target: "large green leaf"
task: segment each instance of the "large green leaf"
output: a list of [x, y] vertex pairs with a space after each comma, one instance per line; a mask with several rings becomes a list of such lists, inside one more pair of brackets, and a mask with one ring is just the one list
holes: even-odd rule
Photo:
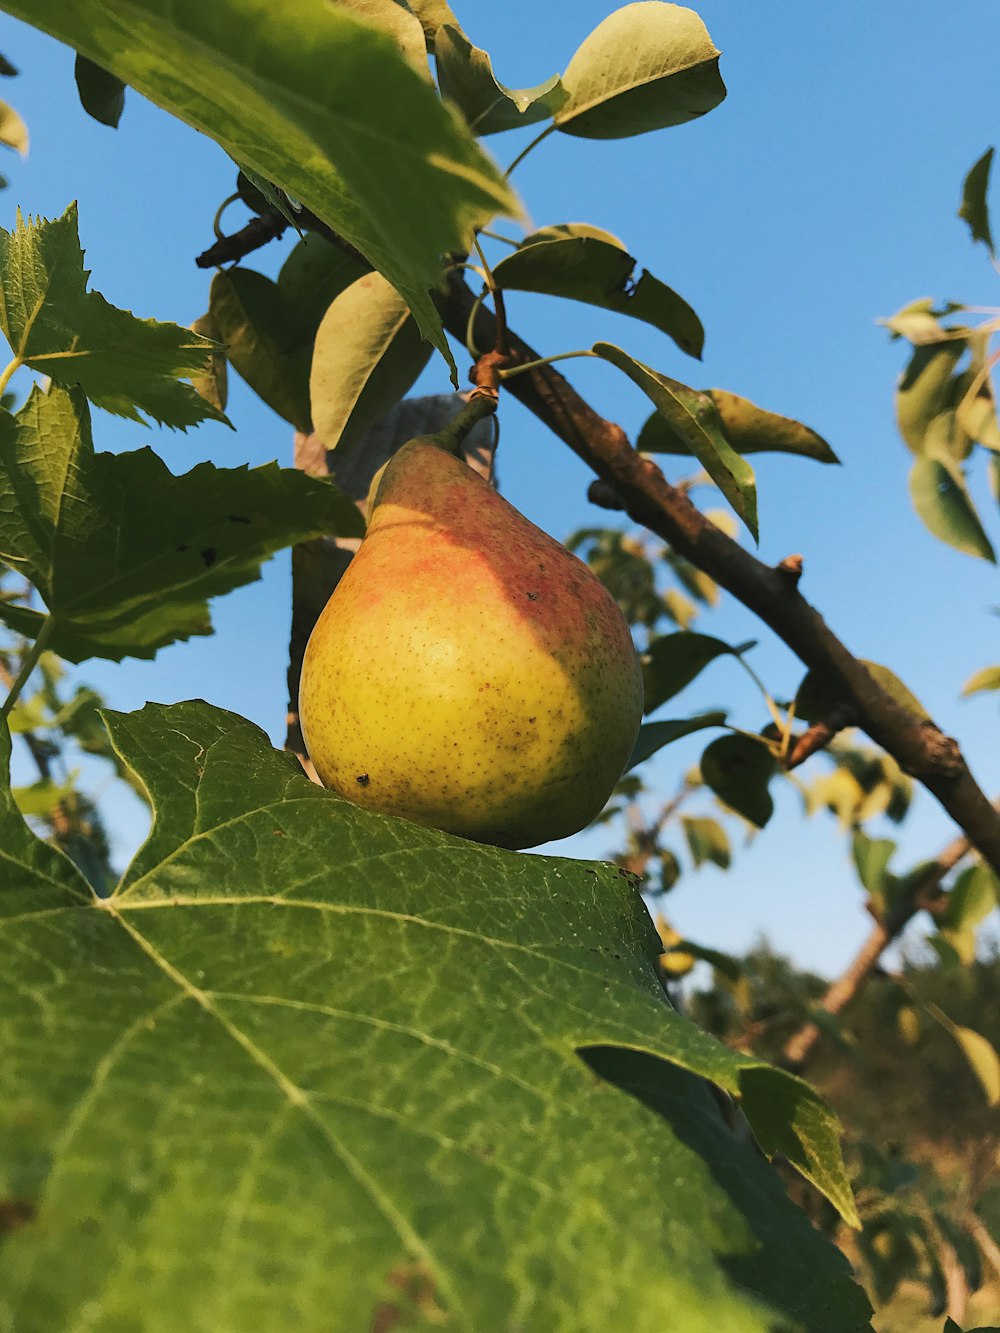
[[[207, 462], [176, 478], [152, 450], [115, 455], [93, 451], [88, 407], [81, 392], [52, 386], [47, 394], [36, 387], [16, 417], [0, 412], [0, 560], [29, 578], [42, 597], [55, 624], [50, 647], [74, 663], [93, 655], [119, 660], [126, 656], [150, 657], [167, 642], [212, 631], [205, 599], [257, 579], [262, 560], [287, 544], [326, 532], [358, 535], [364, 528], [353, 502], [332, 484], [274, 464], [255, 469], [220, 469]], [[0, 603], [0, 619], [32, 638], [40, 632], [44, 616], [11, 603]]]
[[502, 287], [569, 298], [639, 319], [666, 333], [683, 351], [697, 358], [701, 355], [705, 333], [696, 312], [678, 294], [644, 269], [637, 282], [633, 278], [637, 261], [614, 235], [582, 224], [563, 224], [544, 228], [528, 236], [519, 249], [496, 265], [494, 276]]
[[440, 318], [428, 292], [441, 281], [441, 255], [468, 250], [472, 230], [499, 212], [517, 211], [516, 197], [498, 169], [408, 59], [394, 36], [339, 5], [289, 0], [279, 6], [236, 0], [211, 0], [210, 4], [171, 0], [6, 0], [6, 9], [69, 44], [167, 110], [219, 142], [231, 156], [299, 200], [357, 248], [402, 292], [424, 333], [450, 359]]
[[685, 631], [653, 639], [642, 658], [644, 685], [644, 712], [649, 715], [689, 684], [710, 662], [723, 655], [739, 655], [753, 646], [752, 641], [733, 646], [715, 637]]
[[614, 867], [502, 852], [363, 811], [313, 785], [248, 722], [199, 702], [108, 717], [115, 746], [139, 773], [156, 811], [153, 830], [111, 899], [86, 898], [77, 872], [29, 835], [0, 786], [0, 925], [5, 963], [0, 974], [0, 1188], [19, 1218], [0, 1251], [0, 1321], [25, 1333], [86, 1326], [95, 1333], [231, 1333], [294, 1326], [298, 1333], [385, 1328], [404, 1311], [412, 1328], [598, 1333], [614, 1326], [636, 1332], [857, 1333], [868, 1328], [865, 1297], [852, 1285], [846, 1260], [795, 1209], [765, 1162], [726, 1128], [694, 1072], [742, 1097], [768, 1151], [808, 1157], [850, 1212], [831, 1114], [804, 1083], [718, 1044], [668, 1006], [654, 968], [662, 948], [632, 881]]
[[141, 319], [110, 305], [98, 292], [86, 290], [88, 277], [79, 240], [76, 205], [71, 205], [57, 221], [23, 219], [19, 210], [13, 233], [0, 229], [0, 325], [18, 361], [62, 384], [79, 385], [93, 402], [109, 411], [140, 422], [143, 411], [162, 424], [183, 429], [209, 417], [225, 420], [224, 416], [181, 379], [204, 371], [213, 345], [202, 337], [176, 325]]
[[486, 135], [533, 124], [549, 118], [566, 97], [558, 74], [531, 89], [509, 89], [496, 80], [488, 53], [472, 44], [462, 31], [451, 25], [443, 25], [434, 36], [434, 53], [442, 95], [459, 109], [475, 134]]
[[947, 544], [964, 553], [996, 563], [995, 553], [983, 527], [969, 492], [959, 464], [943, 455], [916, 457], [910, 476], [910, 493], [915, 511], [932, 534]]
[[963, 186], [963, 194], [958, 216], [968, 224], [973, 241], [982, 241], [986, 246], [992, 258], [996, 256], [991, 230], [987, 197], [994, 151], [991, 146], [967, 173]]
[[383, 413], [403, 398], [427, 363], [430, 349], [421, 339], [415, 321], [399, 292], [378, 273], [370, 273], [354, 281], [331, 303], [316, 333], [309, 384], [312, 418], [315, 431], [328, 449], [351, 447]]
[[727, 92], [718, 70], [718, 53], [701, 19], [693, 10], [655, 0], [645, 0], [619, 8], [600, 23], [575, 52], [561, 80], [568, 96], [554, 116], [558, 130], [586, 138], [613, 139], [685, 123], [710, 111], [723, 100]]
[[753, 468], [731, 447], [725, 436], [718, 411], [711, 398], [646, 366], [612, 344], [597, 342], [592, 351], [617, 367], [631, 379], [650, 399], [675, 436], [699, 461], [754, 537], [758, 536], [756, 492]]
[[[749, 400], [725, 390], [708, 389], [701, 391], [715, 404], [725, 437], [734, 450], [741, 455], [760, 452], [778, 452], [795, 454], [824, 463], [839, 463], [838, 457], [822, 437], [800, 422], [760, 408]], [[640, 452], [674, 454], [687, 454], [691, 450], [660, 413], [655, 413], [644, 423], [635, 445]]]

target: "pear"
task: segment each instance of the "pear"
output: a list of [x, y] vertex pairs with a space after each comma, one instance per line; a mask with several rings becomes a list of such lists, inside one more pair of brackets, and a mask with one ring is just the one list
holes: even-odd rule
[[583, 562], [526, 519], [465, 463], [424, 436], [408, 442], [389, 461], [372, 495], [368, 532], [313, 630], [304, 655], [300, 692], [300, 717], [307, 746], [322, 783], [358, 805], [493, 845], [520, 849], [571, 835], [599, 814], [631, 754], [642, 714], [642, 673], [627, 623], [609, 593]]

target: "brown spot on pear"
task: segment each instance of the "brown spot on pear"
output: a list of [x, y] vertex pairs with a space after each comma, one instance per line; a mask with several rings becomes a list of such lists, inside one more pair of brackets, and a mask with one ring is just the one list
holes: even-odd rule
[[368, 532], [315, 626], [304, 656], [300, 694], [301, 724], [316, 771], [325, 785], [354, 803], [486, 843], [517, 849], [564, 837], [581, 829], [601, 811], [631, 752], [642, 715], [642, 675], [628, 625], [610, 594], [582, 561], [527, 520], [466, 464], [425, 438], [405, 444], [390, 461], [373, 492]]

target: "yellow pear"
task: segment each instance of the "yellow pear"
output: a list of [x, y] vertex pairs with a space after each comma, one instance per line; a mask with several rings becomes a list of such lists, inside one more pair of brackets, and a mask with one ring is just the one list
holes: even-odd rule
[[374, 492], [367, 534], [314, 628], [304, 656], [299, 711], [307, 745], [322, 783], [358, 805], [493, 845], [519, 849], [571, 835], [599, 814], [630, 756], [642, 714], [642, 676], [629, 629], [613, 598], [585, 564], [521, 515], [471, 468], [426, 437], [409, 441], [389, 462]]

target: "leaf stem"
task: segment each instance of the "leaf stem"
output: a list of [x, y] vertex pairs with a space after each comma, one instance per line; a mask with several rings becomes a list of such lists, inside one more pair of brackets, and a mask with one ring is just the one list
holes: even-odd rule
[[488, 237], [515, 248], [519, 248], [522, 242], [487, 228], [480, 228], [478, 234]]
[[504, 174], [505, 179], [509, 177], [513, 171], [535, 147], [536, 147], [551, 133], [557, 128], [554, 120], [520, 152], [511, 163], [506, 170]]
[[481, 246], [478, 235], [473, 234], [473, 243], [483, 266], [485, 280], [494, 305], [495, 323], [495, 351], [502, 356], [506, 355], [508, 348], [506, 312], [502, 291], [495, 279], [494, 275]]
[[466, 326], [465, 339], [465, 345], [469, 354], [474, 360], [478, 359], [480, 353], [475, 343], [474, 336], [474, 323], [489, 289], [485, 286], [476, 298], [470, 310]]
[[0, 375], [0, 395], [6, 389], [10, 380], [19, 368], [24, 364], [20, 356], [15, 355]]
[[741, 665], [760, 690], [772, 718], [779, 730], [780, 734], [784, 737], [789, 727], [761, 679], [740, 654], [734, 654]]
[[241, 197], [239, 192], [235, 192], [222, 201], [213, 218], [212, 225], [213, 231], [218, 242], [227, 238], [221, 229], [221, 220], [226, 209], [233, 203], [239, 201]]
[[7, 718], [19, 696], [38, 663], [41, 656], [45, 649], [55, 627], [55, 619], [50, 612], [45, 618], [37, 636], [22, 658], [21, 666], [6, 698], [0, 709], [0, 718]]
[[548, 365], [562, 360], [581, 357], [596, 357], [596, 353], [589, 349], [583, 349], [541, 358], [499, 371], [501, 378], [505, 380], [542, 366]]

